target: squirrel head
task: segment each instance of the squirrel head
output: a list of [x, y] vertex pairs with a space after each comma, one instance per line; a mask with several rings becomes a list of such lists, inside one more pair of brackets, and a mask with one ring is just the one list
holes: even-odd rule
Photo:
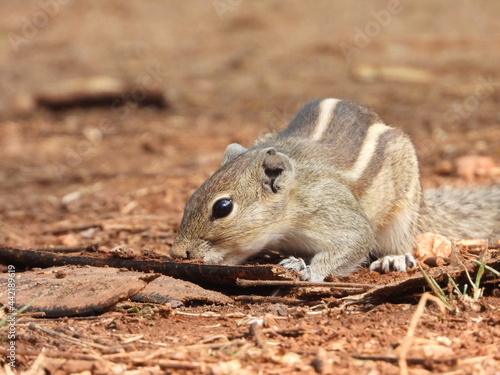
[[191, 197], [187, 202], [178, 235], [170, 251], [171, 256], [185, 258], [201, 258], [207, 263], [239, 264], [249, 257], [278, 241], [281, 237], [280, 230], [286, 220], [284, 216], [287, 203], [294, 186], [294, 168], [292, 160], [284, 154], [277, 151], [274, 147], [247, 149], [237, 144], [231, 144], [227, 148], [224, 155], [221, 168], [204, 183]]

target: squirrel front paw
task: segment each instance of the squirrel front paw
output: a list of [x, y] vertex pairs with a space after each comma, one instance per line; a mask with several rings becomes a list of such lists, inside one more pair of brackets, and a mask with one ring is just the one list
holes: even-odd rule
[[403, 255], [388, 255], [381, 258], [371, 263], [369, 269], [372, 271], [377, 271], [381, 273], [387, 273], [393, 271], [406, 272], [410, 268], [416, 267], [416, 261], [414, 257], [411, 253], [407, 253]]
[[285, 259], [278, 264], [282, 266], [291, 271], [298, 271], [301, 281], [307, 281], [311, 279], [311, 270], [310, 266], [306, 265], [305, 261], [301, 258], [297, 258], [293, 256], [288, 257], [290, 258]]

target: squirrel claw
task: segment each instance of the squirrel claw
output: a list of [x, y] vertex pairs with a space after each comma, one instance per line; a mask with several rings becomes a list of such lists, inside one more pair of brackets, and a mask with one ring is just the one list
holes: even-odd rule
[[305, 261], [301, 258], [297, 258], [291, 255], [289, 258], [283, 260], [278, 264], [291, 271], [298, 271], [301, 281], [307, 281], [311, 279], [311, 271], [310, 266], [306, 265]]
[[406, 272], [408, 268], [412, 268], [416, 266], [416, 261], [414, 257], [411, 253], [407, 253], [403, 255], [388, 255], [381, 258], [371, 263], [369, 269], [372, 271], [377, 271], [381, 273], [387, 273], [393, 271]]

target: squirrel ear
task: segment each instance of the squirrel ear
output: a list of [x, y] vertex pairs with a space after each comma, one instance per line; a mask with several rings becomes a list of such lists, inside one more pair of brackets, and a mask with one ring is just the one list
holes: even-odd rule
[[262, 151], [265, 153], [262, 164], [263, 174], [263, 178], [262, 182], [264, 188], [276, 194], [280, 189], [284, 187], [287, 180], [293, 172], [293, 167], [288, 157], [284, 154], [277, 152], [275, 148], [269, 148]]
[[240, 145], [236, 143], [231, 143], [233, 144], [228, 145], [225, 151], [222, 162], [221, 161], [221, 166], [223, 166], [241, 154], [247, 151], [247, 149]]

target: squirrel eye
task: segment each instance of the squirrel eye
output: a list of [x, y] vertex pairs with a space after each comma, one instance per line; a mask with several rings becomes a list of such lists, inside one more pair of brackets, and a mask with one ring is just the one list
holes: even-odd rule
[[212, 219], [219, 219], [227, 216], [232, 212], [233, 208], [233, 201], [227, 198], [223, 198], [218, 200], [214, 203], [212, 210]]

